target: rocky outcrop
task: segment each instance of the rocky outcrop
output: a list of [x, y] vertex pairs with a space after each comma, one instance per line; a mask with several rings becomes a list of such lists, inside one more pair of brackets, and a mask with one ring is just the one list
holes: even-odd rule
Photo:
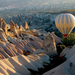
[[73, 45], [73, 47], [69, 50], [67, 51], [65, 57], [68, 59], [74, 55], [75, 53], [75, 45]]
[[29, 29], [28, 23], [25, 21], [24, 29], [25, 27], [25, 29]]
[[43, 44], [43, 49], [48, 53], [46, 54], [53, 55], [57, 54], [57, 50], [56, 52], [57, 48], [56, 50], [56, 45], [54, 37], [53, 38], [52, 34], [48, 34], [45, 38]]
[[15, 25], [16, 29], [19, 29], [19, 27], [17, 23]]
[[22, 30], [22, 26], [21, 24], [19, 28], [20, 30], [21, 32]]
[[14, 31], [16, 29], [15, 24], [11, 19], [10, 24], [10, 31]]
[[4, 22], [3, 18], [0, 18], [0, 29], [1, 27], [7, 36], [7, 25], [5, 21]]
[[3, 18], [0, 18], [0, 28], [2, 28], [3, 20], [4, 22]]
[[10, 31], [14, 33], [14, 34], [17, 38], [21, 38], [20, 37], [17, 30], [15, 26], [15, 24], [11, 19], [10, 24]]
[[33, 54], [45, 53], [46, 53], [45, 50], [42, 49], [38, 49], [34, 51]]
[[1, 40], [6, 42], [7, 41], [6, 36], [3, 30], [3, 29], [0, 28], [0, 38]]
[[62, 39], [55, 35], [53, 31], [52, 33], [51, 33], [55, 40], [56, 44], [60, 44], [58, 43], [62, 44]]
[[[20, 74], [25, 75], [30, 75], [30, 73], [29, 69], [30, 69], [37, 72], [38, 70], [38, 68], [42, 68], [44, 64], [44, 61], [46, 63], [50, 63], [49, 60], [49, 56], [45, 54], [36, 54], [38, 55], [34, 54], [32, 54], [27, 56], [23, 55], [20, 55], [12, 57], [6, 59], [0, 60], [0, 73], [4, 74], [5, 75], [10, 75], [8, 74], [13, 75], [22, 75]], [[32, 71], [32, 75], [36, 75], [33, 73]], [[45, 59], [44, 60], [44, 58], [45, 58]], [[8, 69], [8, 70], [7, 71], [7, 69]]]
[[[64, 75], [75, 75], [75, 52], [74, 54], [75, 49], [74, 51], [75, 45], [71, 48], [72, 49], [67, 52], [67, 56], [70, 58], [63, 63], [49, 71], [43, 74], [44, 75], [61, 75], [59, 74]], [[71, 52], [71, 53], [70, 54], [70, 52]]]
[[60, 57], [65, 56], [70, 49], [70, 48], [67, 47], [64, 49], [63, 50], [60, 54]]

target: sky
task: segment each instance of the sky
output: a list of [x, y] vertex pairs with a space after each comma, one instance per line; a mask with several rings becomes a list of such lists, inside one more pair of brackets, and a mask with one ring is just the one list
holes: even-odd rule
[[[0, 11], [6, 9], [20, 8], [22, 8], [26, 7], [27, 9], [27, 6], [29, 10], [30, 9], [35, 8], [35, 7], [39, 9], [44, 7], [44, 9], [47, 9], [47, 7], [51, 7], [52, 5], [52, 9], [54, 6], [55, 9], [56, 5], [55, 8], [54, 5], [56, 4], [57, 5], [61, 4], [59, 5], [63, 4], [69, 4], [69, 2], [71, 6], [72, 3], [75, 3], [75, 0], [0, 0]], [[64, 6], [65, 5], [63, 5], [63, 6]], [[68, 6], [69, 5], [67, 5], [67, 6]]]

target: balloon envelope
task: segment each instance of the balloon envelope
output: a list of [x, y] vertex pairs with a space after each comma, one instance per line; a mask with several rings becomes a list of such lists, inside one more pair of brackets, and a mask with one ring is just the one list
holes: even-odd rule
[[66, 14], [61, 14], [57, 16], [55, 20], [55, 24], [58, 29], [64, 36], [65, 37], [69, 36], [67, 35], [70, 34], [70, 33], [73, 29], [75, 25], [75, 18], [72, 14], [68, 13], [64, 13]]

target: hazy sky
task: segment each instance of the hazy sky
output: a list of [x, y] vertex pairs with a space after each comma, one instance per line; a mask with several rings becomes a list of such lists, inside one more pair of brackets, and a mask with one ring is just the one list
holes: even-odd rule
[[66, 4], [71, 3], [75, 3], [75, 0], [0, 0], [0, 10], [9, 9], [15, 8], [26, 7], [30, 7], [28, 8], [32, 7], [36, 7], [41, 8], [39, 7], [43, 6], [41, 7], [46, 6], [53, 4], [64, 4], [64, 3]]
[[0, 8], [3, 7], [12, 7], [13, 6], [18, 7], [20, 4], [20, 6], [24, 6], [29, 5], [27, 6], [31, 5], [35, 5], [40, 4], [40, 5], [44, 4], [45, 5], [50, 4], [54, 4], [59, 3], [57, 4], [62, 3], [74, 3], [75, 1], [75, 0], [0, 0]]

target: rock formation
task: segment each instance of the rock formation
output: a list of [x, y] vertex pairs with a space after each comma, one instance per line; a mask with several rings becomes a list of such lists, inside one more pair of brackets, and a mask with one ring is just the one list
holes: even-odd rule
[[[45, 54], [38, 54], [39, 55], [32, 54], [27, 56], [24, 56], [24, 55], [18, 55], [19, 56], [11, 57], [6, 59], [8, 59], [0, 60], [0, 73], [4, 74], [4, 75], [9, 75], [10, 74], [10, 75], [21, 75], [22, 74], [22, 75], [30, 75], [30, 71], [28, 69], [34, 70], [32, 70], [37, 72], [38, 71], [38, 68], [42, 68], [44, 64], [43, 62], [45, 62], [45, 63], [51, 63], [49, 62], [49, 58], [48, 55]], [[34, 75], [33, 72], [32, 73]], [[34, 61], [36, 61], [34, 62]], [[40, 62], [40, 61], [42, 61]], [[45, 58], [45, 59], [44, 58]], [[42, 63], [43, 63], [43, 64]], [[7, 69], [8, 69], [8, 70]], [[0, 75], [1, 75], [1, 74]]]
[[0, 18], [0, 29], [1, 27], [7, 36], [7, 25], [5, 21], [4, 22], [3, 18]]
[[54, 37], [53, 38], [52, 34], [50, 34], [46, 36], [43, 43], [43, 49], [46, 50], [47, 54], [52, 55], [57, 54], [57, 50], [56, 52], [57, 48], [56, 50], [56, 45]]
[[19, 28], [20, 30], [21, 32], [22, 30], [22, 26], [21, 24]]
[[75, 53], [75, 45], [73, 45], [73, 47], [69, 50], [67, 51], [65, 57], [68, 58], [72, 57]]
[[19, 25], [18, 27], [17, 22], [15, 25], [16, 29], [19, 29]]
[[14, 31], [16, 29], [15, 24], [11, 19], [10, 24], [10, 31]]
[[[54, 60], [55, 54], [57, 54], [56, 44], [61, 43], [62, 45], [61, 39], [58, 37], [53, 33], [48, 32], [48, 34], [45, 30], [41, 29], [36, 29], [30, 30], [28, 25], [26, 21], [25, 24], [24, 28], [23, 29], [22, 24], [20, 27], [11, 20], [10, 23], [10, 25], [5, 22], [1, 17], [0, 19], [0, 75], [30, 75], [30, 72], [32, 72], [32, 75], [36, 75], [39, 73], [35, 74], [33, 73], [38, 72], [38, 68], [40, 69], [41, 67], [41, 69], [46, 67], [46, 66], [50, 68], [50, 65], [53, 69], [54, 64], [55, 65], [54, 63], [52, 64], [51, 60]], [[63, 75], [67, 74], [68, 75], [68, 73], [69, 71], [71, 75], [75, 75], [74, 69], [75, 69], [74, 63], [75, 63], [73, 59], [74, 59], [75, 55], [74, 52], [75, 54], [75, 45], [70, 49], [66, 47], [62, 52], [61, 52], [59, 57], [62, 58], [64, 55], [68, 60], [70, 57], [70, 60], [69, 60], [50, 71], [49, 73], [45, 73], [44, 75], [60, 75], [59, 73], [63, 74]], [[52, 57], [49, 57], [50, 56]], [[50, 63], [51, 61], [51, 64]], [[33, 72], [34, 71], [36, 72]]]
[[75, 44], [71, 49], [70, 51], [69, 49], [66, 56], [68, 57], [68, 60], [67, 60], [63, 63], [49, 71], [48, 71], [42, 75], [61, 75], [59, 74], [64, 75], [75, 75], [75, 59], [74, 61], [75, 55]]
[[29, 29], [28, 23], [25, 21], [24, 29], [25, 27], [25, 29]]
[[51, 33], [55, 40], [56, 44], [60, 44], [58, 43], [62, 44], [62, 43], [61, 39], [54, 34], [54, 32]]
[[2, 28], [0, 28], [0, 39], [3, 41], [7, 41], [6, 36]]
[[21, 38], [20, 37], [17, 30], [15, 26], [15, 24], [11, 19], [10, 24], [10, 31], [14, 33], [14, 34], [17, 38]]
[[0, 28], [2, 28], [3, 20], [3, 18], [0, 18]]

